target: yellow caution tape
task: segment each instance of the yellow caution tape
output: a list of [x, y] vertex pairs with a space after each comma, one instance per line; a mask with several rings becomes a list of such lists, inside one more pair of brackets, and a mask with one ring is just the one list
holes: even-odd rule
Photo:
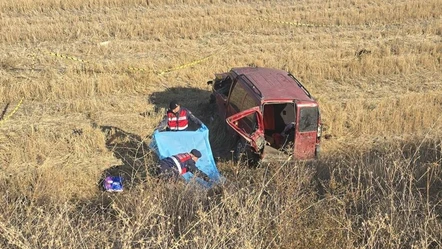
[[11, 113], [4, 119], [0, 120], [0, 126], [10, 118], [18, 109], [22, 103], [24, 98], [23, 96], [17, 105]]
[[88, 63], [88, 61], [75, 57], [71, 56], [58, 53], [53, 52], [49, 52], [49, 54], [53, 56], [62, 58], [66, 59], [80, 62], [84, 63]]
[[294, 26], [312, 27], [325, 27], [338, 26], [336, 25], [315, 24], [307, 23], [291, 22], [283, 21], [267, 19], [263, 18], [254, 18], [261, 21], [263, 21], [277, 23], [286, 24]]
[[165, 70], [157, 72], [155, 73], [158, 75], [162, 75], [169, 72], [174, 71], [188, 67], [198, 64], [204, 61], [209, 59], [211, 57], [215, 55], [213, 53], [212, 55], [205, 57], [201, 59], [197, 60], [191, 62], [180, 66]]
[[[160, 71], [153, 71], [154, 73], [158, 75], [162, 75], [166, 73], [178, 70], [195, 65], [200, 63], [208, 59], [213, 56], [215, 55], [213, 53], [212, 55], [205, 57], [201, 59], [197, 60], [172, 68]], [[129, 67], [130, 70], [137, 71], [147, 71], [146, 69], [133, 67]]]
[[[154, 73], [158, 75], [162, 75], [169, 72], [178, 70], [195, 65], [200, 63], [208, 59], [213, 56], [215, 54], [208, 56], [198, 60], [193, 61], [189, 63], [182, 65], [173, 68], [160, 71], [153, 71]], [[85, 63], [90, 63], [87, 61], [73, 56], [52, 52], [47, 52], [52, 56], [80, 62]], [[132, 67], [128, 67], [129, 70], [136, 71], [140, 71], [144, 72], [149, 70], [147, 70], [142, 68]]]
[[129, 67], [128, 69], [134, 71], [148, 71], [146, 69], [133, 67]]

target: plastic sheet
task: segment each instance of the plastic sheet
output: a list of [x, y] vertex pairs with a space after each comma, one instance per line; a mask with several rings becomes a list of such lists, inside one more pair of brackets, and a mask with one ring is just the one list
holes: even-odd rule
[[[224, 179], [219, 172], [216, 165], [212, 152], [209, 140], [209, 131], [205, 125], [202, 125], [202, 127], [195, 131], [164, 131], [160, 132], [156, 130], [153, 134], [152, 139], [150, 144], [150, 148], [155, 151], [159, 158], [162, 159], [176, 154], [189, 152], [193, 149], [198, 149], [202, 155], [200, 159], [196, 162], [196, 166], [202, 171], [208, 175], [211, 180], [210, 182], [206, 182], [198, 177], [197, 182], [206, 187], [210, 187], [214, 184], [221, 183]], [[187, 172], [181, 176], [188, 182], [193, 178], [193, 173]]]

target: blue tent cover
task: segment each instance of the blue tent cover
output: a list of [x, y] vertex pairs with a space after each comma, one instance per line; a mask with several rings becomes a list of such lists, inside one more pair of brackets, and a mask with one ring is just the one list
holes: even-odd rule
[[[202, 155], [200, 159], [196, 162], [196, 166], [202, 171], [208, 175], [211, 180], [210, 184], [200, 178], [195, 179], [199, 183], [206, 187], [210, 187], [216, 183], [220, 183], [224, 180], [217, 168], [212, 152], [209, 140], [209, 131], [203, 123], [202, 127], [195, 131], [161, 131], [155, 130], [153, 134], [149, 147], [154, 151], [155, 151], [160, 160], [170, 156], [182, 153], [189, 152], [193, 149], [198, 149]], [[189, 182], [193, 176], [193, 174], [189, 172], [182, 175], [185, 180]]]

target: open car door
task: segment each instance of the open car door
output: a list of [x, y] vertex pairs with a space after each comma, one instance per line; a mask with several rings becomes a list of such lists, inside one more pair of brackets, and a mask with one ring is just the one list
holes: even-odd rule
[[231, 116], [226, 119], [227, 124], [237, 133], [247, 141], [255, 151], [259, 151], [264, 147], [265, 143], [263, 121], [262, 115], [259, 111], [259, 107], [257, 106], [252, 108], [251, 108], [239, 113], [235, 114]]
[[231, 86], [233, 83], [232, 77], [227, 73], [222, 73], [224, 74], [217, 74], [215, 75], [216, 77], [214, 81], [210, 81], [213, 86], [213, 92], [211, 96], [211, 101], [217, 104], [218, 112], [224, 119], [226, 116], [226, 106]]
[[297, 118], [299, 121], [296, 129], [294, 141], [294, 155], [296, 159], [310, 159], [314, 158], [316, 154], [318, 134], [319, 129], [318, 128], [320, 122], [319, 111], [317, 106], [297, 105], [297, 109], [298, 116]]

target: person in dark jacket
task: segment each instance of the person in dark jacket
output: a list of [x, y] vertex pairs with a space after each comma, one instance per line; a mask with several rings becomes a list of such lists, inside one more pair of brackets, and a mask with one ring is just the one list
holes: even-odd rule
[[206, 174], [195, 166], [198, 159], [202, 156], [200, 151], [196, 149], [192, 149], [189, 153], [180, 153], [160, 160], [159, 169], [160, 177], [167, 179], [177, 179], [181, 175], [187, 173], [185, 172], [190, 172], [194, 175], [201, 178], [206, 181], [211, 181], [207, 174]]
[[184, 131], [188, 129], [189, 119], [193, 121], [198, 126], [202, 127], [202, 122], [197, 118], [186, 108], [182, 107], [177, 101], [174, 100], [170, 102], [168, 111], [163, 119], [159, 124], [156, 129], [160, 131], [164, 130], [173, 131]]

